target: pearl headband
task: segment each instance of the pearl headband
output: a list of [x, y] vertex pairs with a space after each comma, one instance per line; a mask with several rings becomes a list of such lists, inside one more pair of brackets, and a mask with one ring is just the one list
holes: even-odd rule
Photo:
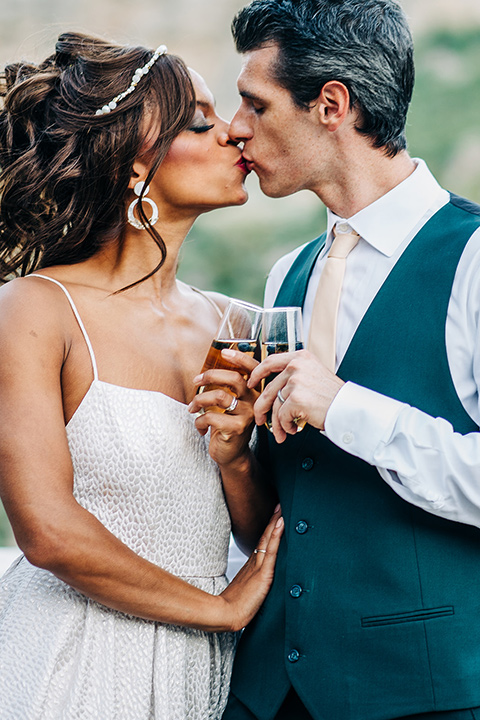
[[96, 111], [95, 115], [100, 115], [107, 114], [117, 107], [118, 103], [134, 91], [142, 76], [147, 75], [154, 63], [158, 60], [160, 56], [165, 55], [168, 51], [166, 45], [160, 45], [147, 63], [141, 68], [137, 68], [132, 78], [130, 86], [126, 90], [115, 97], [107, 104]]

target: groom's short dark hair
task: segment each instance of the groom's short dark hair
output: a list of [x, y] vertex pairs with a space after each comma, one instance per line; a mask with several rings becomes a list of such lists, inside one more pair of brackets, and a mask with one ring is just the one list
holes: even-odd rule
[[360, 112], [356, 130], [370, 137], [374, 146], [382, 148], [391, 156], [406, 148], [405, 123], [414, 83], [413, 44], [406, 16], [396, 0], [255, 0], [237, 14], [232, 23], [232, 30], [237, 49], [241, 54], [275, 42], [279, 49], [278, 61], [273, 69], [273, 78], [283, 87], [289, 90], [296, 105], [307, 108], [316, 99], [325, 83], [333, 79], [344, 83], [349, 90], [351, 106]]

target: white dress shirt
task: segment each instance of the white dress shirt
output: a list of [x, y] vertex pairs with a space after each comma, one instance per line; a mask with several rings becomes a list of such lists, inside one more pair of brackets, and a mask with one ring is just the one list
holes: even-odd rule
[[[377, 467], [381, 476], [401, 498], [425, 510], [448, 519], [480, 527], [480, 431], [463, 436], [454, 432], [450, 423], [351, 382], [346, 382], [327, 411], [325, 435], [339, 447]], [[337, 221], [346, 221], [362, 238], [348, 257], [338, 316], [336, 347], [338, 368], [354, 334], [367, 309], [392, 268], [412, 239], [426, 222], [449, 201], [449, 194], [439, 186], [423, 161], [416, 159], [416, 170], [403, 183], [349, 219], [340, 218], [328, 210], [327, 242], [315, 265], [308, 285], [303, 314], [305, 334], [307, 338], [317, 286], [327, 253], [333, 239], [332, 228]], [[460, 259], [452, 288], [446, 323], [446, 342], [448, 362], [455, 389], [464, 408], [476, 424], [480, 426], [480, 229], [471, 236]], [[270, 307], [286, 274], [301, 247], [277, 261], [268, 278], [265, 294], [265, 306]]]

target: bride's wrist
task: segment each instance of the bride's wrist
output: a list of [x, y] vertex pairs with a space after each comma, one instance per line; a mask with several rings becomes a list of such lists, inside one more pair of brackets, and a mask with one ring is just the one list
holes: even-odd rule
[[252, 452], [247, 444], [247, 447], [242, 449], [239, 453], [227, 461], [219, 463], [219, 467], [222, 472], [234, 473], [239, 475], [250, 474], [252, 466]]

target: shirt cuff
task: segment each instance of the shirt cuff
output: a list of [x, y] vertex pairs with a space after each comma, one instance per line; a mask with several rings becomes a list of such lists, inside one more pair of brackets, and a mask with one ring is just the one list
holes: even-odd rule
[[408, 405], [351, 382], [347, 382], [339, 391], [329, 409], [326, 416], [325, 427], [325, 434], [336, 446], [374, 466], [374, 454], [379, 444], [387, 442], [390, 437], [399, 414]]

